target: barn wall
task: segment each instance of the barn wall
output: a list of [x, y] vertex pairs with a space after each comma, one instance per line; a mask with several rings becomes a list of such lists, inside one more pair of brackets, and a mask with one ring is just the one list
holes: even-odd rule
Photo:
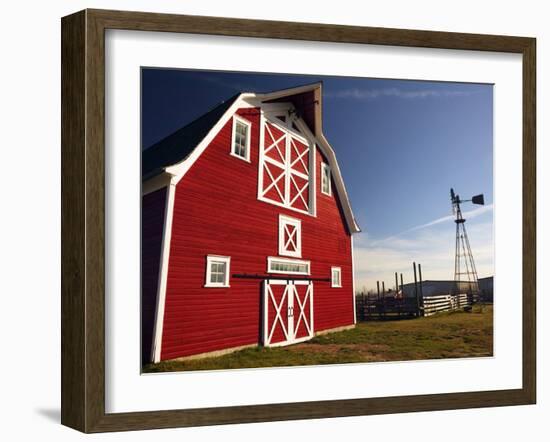
[[150, 357], [156, 308], [160, 261], [163, 227], [165, 210], [166, 188], [162, 188], [158, 190], [143, 196], [142, 203], [142, 236], [141, 240], [142, 248], [142, 269], [141, 273], [142, 295], [141, 321], [142, 327], [141, 331], [142, 347], [142, 362], [149, 362]]
[[[278, 256], [278, 229], [279, 213], [302, 219], [302, 259], [311, 260], [312, 278], [330, 278], [330, 266], [341, 266], [343, 288], [330, 288], [330, 282], [314, 282], [315, 330], [353, 324], [353, 305], [350, 237], [346, 230], [341, 212], [335, 198], [320, 194], [320, 179], [317, 180], [317, 218], [257, 200], [258, 179], [259, 111], [255, 109], [243, 109], [237, 113], [252, 122], [250, 163], [230, 155], [232, 122], [228, 122], [180, 182], [175, 193], [174, 213], [166, 298], [161, 360], [260, 342], [261, 320], [261, 281], [230, 278], [230, 288], [205, 288], [206, 254], [231, 256], [230, 273], [267, 273], [267, 256]], [[317, 154], [316, 174], [319, 178], [321, 155]]]

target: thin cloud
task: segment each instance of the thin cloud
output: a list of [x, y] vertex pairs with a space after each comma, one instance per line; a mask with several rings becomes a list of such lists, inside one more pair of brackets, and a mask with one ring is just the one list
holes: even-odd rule
[[[449, 221], [454, 220], [455, 216], [453, 215], [449, 215], [444, 217], [439, 218], [424, 224], [419, 225], [407, 230], [406, 232], [411, 232], [417, 230], [423, 229], [429, 227]], [[468, 211], [463, 212], [464, 219], [471, 219], [493, 210], [493, 204], [481, 207]]]
[[[387, 238], [384, 243], [374, 244], [367, 241], [354, 244], [354, 254], [356, 285], [358, 290], [376, 288], [376, 280], [385, 281], [388, 286], [393, 286], [394, 272], [403, 273], [405, 283], [411, 282], [413, 277], [412, 268], [412, 261], [422, 262], [423, 279], [452, 279], [454, 268], [454, 231], [446, 229], [441, 231], [428, 229], [415, 232], [404, 238]], [[470, 225], [469, 234], [477, 270], [480, 277], [488, 276], [494, 274], [493, 222], [483, 222]]]
[[[415, 226], [406, 230], [391, 236], [374, 242], [373, 245], [378, 244], [385, 242], [389, 240], [393, 240], [403, 235], [416, 231], [431, 227], [440, 224], [452, 221], [454, 219], [454, 215], [449, 215], [447, 216], [441, 217], [420, 225]], [[481, 207], [468, 211], [463, 212], [464, 219], [470, 219], [475, 218], [485, 213], [493, 211], [493, 204]]]
[[343, 99], [348, 98], [360, 100], [372, 100], [381, 97], [392, 97], [404, 99], [416, 99], [439, 98], [447, 98], [468, 96], [473, 93], [469, 91], [449, 90], [421, 89], [422, 90], [404, 90], [396, 88], [374, 89], [361, 89], [353, 88], [332, 92], [328, 92], [323, 95], [327, 98], [338, 98]]

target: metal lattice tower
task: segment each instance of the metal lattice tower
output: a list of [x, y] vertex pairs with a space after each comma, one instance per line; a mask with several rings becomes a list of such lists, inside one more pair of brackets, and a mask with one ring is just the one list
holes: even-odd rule
[[455, 194], [454, 189], [450, 189], [453, 212], [455, 216], [454, 221], [456, 225], [455, 252], [455, 263], [454, 280], [458, 291], [461, 287], [461, 283], [467, 282], [472, 295], [477, 295], [479, 291], [478, 277], [472, 252], [465, 225], [466, 220], [463, 217], [460, 205], [461, 203], [470, 201], [474, 204], [484, 205], [484, 198], [482, 194], [474, 196], [471, 200], [461, 200], [459, 195]]

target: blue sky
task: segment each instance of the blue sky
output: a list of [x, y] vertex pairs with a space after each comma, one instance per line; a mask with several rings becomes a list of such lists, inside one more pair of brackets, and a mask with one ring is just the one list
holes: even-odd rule
[[323, 121], [325, 135], [335, 150], [356, 218], [363, 231], [355, 237], [356, 285], [372, 289], [380, 279], [392, 284], [394, 271], [403, 272], [405, 281], [412, 279], [412, 261], [422, 262], [424, 279], [452, 279], [454, 268], [454, 224], [452, 220], [449, 190], [452, 186], [465, 200], [478, 193], [485, 193], [486, 207], [464, 204], [471, 245], [480, 277], [493, 274], [493, 89], [491, 85], [321, 76], [145, 69], [142, 73], [142, 143], [145, 148], [206, 112], [223, 100], [243, 91], [263, 92], [297, 86], [318, 81], [323, 81]]

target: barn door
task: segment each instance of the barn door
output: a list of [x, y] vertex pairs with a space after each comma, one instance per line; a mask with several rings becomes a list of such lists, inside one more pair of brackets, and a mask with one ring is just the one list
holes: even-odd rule
[[264, 280], [263, 297], [264, 316], [263, 321], [263, 346], [278, 346], [287, 345], [309, 339], [313, 336], [313, 284], [309, 281], [275, 280]]
[[294, 281], [293, 318], [293, 338], [295, 342], [309, 339], [309, 338], [313, 337], [313, 284], [309, 281]]
[[259, 199], [305, 213], [310, 213], [310, 158], [312, 154], [309, 141], [295, 133], [291, 133], [279, 125], [266, 121], [264, 125], [263, 145], [260, 156]]

